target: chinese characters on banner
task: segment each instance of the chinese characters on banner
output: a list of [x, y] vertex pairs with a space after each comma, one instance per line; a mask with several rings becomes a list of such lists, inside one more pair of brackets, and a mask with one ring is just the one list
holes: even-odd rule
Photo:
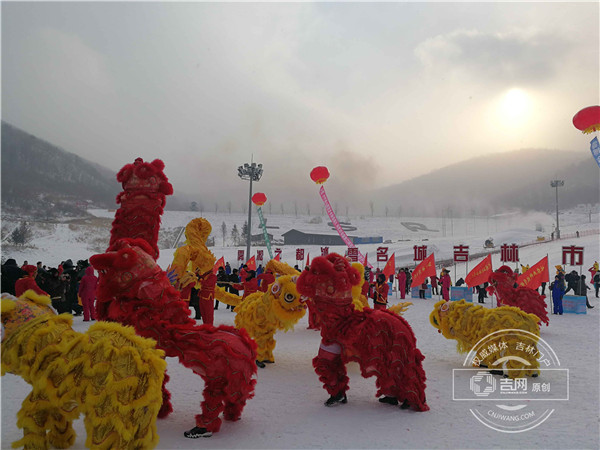
[[388, 258], [388, 247], [378, 247], [377, 250], [377, 261], [380, 262], [387, 262]]
[[348, 258], [351, 262], [358, 262], [358, 248], [354, 247], [355, 248], [348, 248], [347, 254]]
[[244, 250], [238, 250], [238, 256], [237, 260], [242, 262], [245, 261], [244, 256]]
[[[562, 264], [576, 265], [579, 266], [583, 265], [583, 256], [584, 248], [575, 246], [562, 246]], [[567, 257], [570, 256], [570, 262], [567, 262]]]
[[329, 253], [329, 247], [321, 247], [321, 256], [327, 256]]
[[503, 244], [501, 247], [501, 256], [500, 258], [501, 262], [515, 262], [515, 263], [519, 261], [519, 246], [513, 243], [509, 246], [508, 244]]
[[262, 250], [257, 250], [256, 260], [263, 262], [264, 251]]
[[426, 259], [427, 255], [427, 246], [425, 245], [419, 246], [415, 245], [414, 248], [414, 261], [422, 261]]
[[296, 260], [299, 261], [303, 261], [304, 259], [304, 249], [296, 249]]

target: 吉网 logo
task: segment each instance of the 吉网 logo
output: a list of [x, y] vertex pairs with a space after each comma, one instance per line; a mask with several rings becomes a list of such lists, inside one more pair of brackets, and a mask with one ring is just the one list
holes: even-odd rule
[[518, 433], [530, 430], [540, 425], [550, 417], [563, 402], [569, 400], [569, 370], [561, 367], [559, 359], [548, 343], [535, 334], [523, 330], [509, 329], [491, 333], [477, 343], [470, 351], [464, 361], [463, 368], [453, 370], [453, 400], [464, 402], [468, 405], [469, 412], [482, 424], [497, 431], [508, 433]]

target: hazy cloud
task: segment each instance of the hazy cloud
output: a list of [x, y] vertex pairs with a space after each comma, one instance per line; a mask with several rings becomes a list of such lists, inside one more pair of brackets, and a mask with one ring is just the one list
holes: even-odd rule
[[472, 78], [479, 79], [483, 82], [498, 81], [505, 83], [530, 83], [543, 81], [554, 77], [565, 56], [572, 46], [570, 42], [554, 34], [538, 31], [514, 30], [503, 32], [484, 32], [476, 30], [458, 30], [425, 40], [416, 47], [415, 54], [426, 68], [440, 72], [463, 72]]

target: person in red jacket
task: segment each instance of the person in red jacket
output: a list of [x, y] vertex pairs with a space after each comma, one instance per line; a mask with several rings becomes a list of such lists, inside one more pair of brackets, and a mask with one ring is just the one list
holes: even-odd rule
[[242, 301], [249, 295], [258, 291], [259, 290], [258, 281], [256, 278], [254, 270], [246, 270], [246, 277], [241, 284], [233, 284], [234, 289], [243, 290], [243, 294]]
[[377, 276], [377, 283], [376, 283], [373, 295], [374, 309], [387, 309], [387, 301], [389, 290], [389, 286], [386, 280], [386, 275], [380, 272]]
[[199, 310], [203, 323], [213, 325], [214, 321], [214, 308], [215, 288], [217, 280], [217, 277], [211, 269], [205, 273], [198, 276], [200, 287], [198, 294]]
[[400, 297], [401, 299], [405, 299], [406, 293], [406, 273], [404, 269], [400, 269], [399, 268], [397, 277], [398, 283], [398, 289], [400, 293]]
[[268, 286], [274, 282], [275, 281], [275, 277], [272, 272], [273, 271], [266, 269], [268, 270], [263, 273], [259, 275], [258, 274], [257, 280], [260, 281], [259, 289], [263, 292], [267, 292], [268, 288]]
[[81, 299], [83, 309], [84, 323], [90, 320], [95, 320], [95, 307], [96, 291], [98, 279], [94, 274], [94, 268], [90, 266], [85, 269], [85, 274], [79, 283], [78, 294]]
[[35, 280], [37, 273], [37, 267], [33, 265], [23, 265], [21, 269], [27, 274], [15, 282], [15, 294], [18, 298], [25, 292], [30, 289], [40, 295], [48, 296], [48, 294], [38, 286]]
[[452, 284], [451, 279], [446, 269], [443, 269], [441, 273], [440, 281], [441, 287], [442, 298], [447, 301], [450, 300], [450, 288]]

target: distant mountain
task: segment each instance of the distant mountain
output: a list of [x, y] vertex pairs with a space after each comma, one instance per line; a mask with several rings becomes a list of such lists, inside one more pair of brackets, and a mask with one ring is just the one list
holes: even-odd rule
[[[7, 123], [2, 120], [1, 137], [1, 201], [3, 214], [25, 214], [41, 217], [50, 217], [63, 215], [74, 216], [85, 214], [85, 205], [101, 208], [116, 208], [116, 196], [121, 190], [121, 186], [116, 180], [116, 172], [112, 170], [73, 154]], [[169, 209], [188, 209], [190, 202], [174, 196], [169, 198], [167, 205]]]
[[399, 208], [404, 216], [420, 214], [441, 216], [442, 212], [457, 216], [485, 215], [509, 209], [552, 211], [555, 207], [555, 189], [550, 187], [550, 181], [556, 179], [565, 180], [564, 187], [559, 187], [559, 204], [563, 209], [581, 204], [595, 204], [600, 202], [600, 170], [588, 151], [580, 153], [538, 149], [526, 149], [517, 151], [480, 157], [447, 166], [427, 174], [371, 193], [379, 205], [388, 205], [391, 212], [396, 215]]
[[3, 210], [19, 209], [26, 211], [37, 211], [41, 216], [43, 212], [70, 213], [76, 214], [85, 201], [101, 207], [112, 207], [115, 203], [115, 198], [120, 189], [113, 171], [68, 152], [2, 121], [1, 154], [1, 183], [2, 193], [1, 197]]

